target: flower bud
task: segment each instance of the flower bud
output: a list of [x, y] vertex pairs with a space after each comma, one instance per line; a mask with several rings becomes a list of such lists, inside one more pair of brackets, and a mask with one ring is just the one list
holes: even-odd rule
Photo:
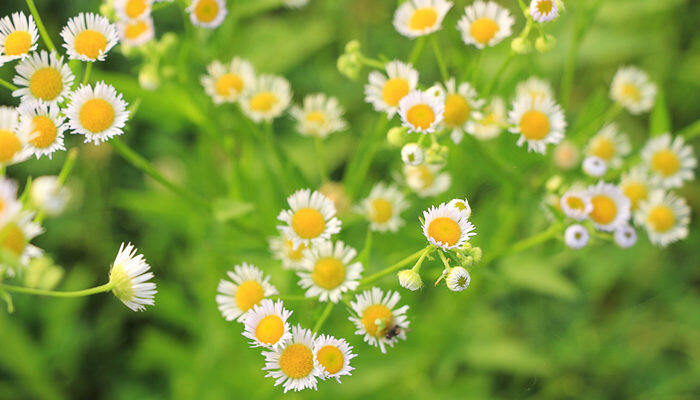
[[426, 162], [433, 164], [441, 164], [445, 162], [449, 151], [448, 147], [441, 145], [438, 143], [434, 143], [426, 152]]
[[535, 47], [539, 53], [545, 53], [551, 51], [554, 47], [556, 43], [556, 40], [554, 36], [547, 34], [548, 35], [538, 37], [535, 43]]
[[563, 182], [563, 178], [559, 175], [554, 175], [546, 181], [545, 187], [549, 192], [553, 192], [557, 190], [560, 187]]
[[473, 262], [476, 264], [482, 261], [483, 252], [481, 248], [479, 247], [473, 247], [471, 255], [472, 253]]
[[357, 40], [353, 40], [349, 42], [348, 42], [345, 47], [345, 52], [346, 54], [350, 54], [359, 53], [361, 50], [361, 45], [359, 41]]
[[518, 37], [513, 39], [511, 43], [511, 49], [517, 54], [522, 54], [520, 55], [526, 54], [530, 52], [532, 48], [531, 43], [525, 38]]
[[462, 291], [468, 288], [470, 283], [470, 276], [466, 269], [460, 266], [451, 268], [446, 278], [446, 282], [448, 289], [455, 292]]
[[411, 269], [406, 269], [397, 273], [400, 285], [408, 290], [415, 291], [422, 288], [423, 284], [422, 280], [419, 274]]
[[424, 153], [422, 149], [418, 144], [414, 143], [409, 143], [404, 145], [401, 151], [401, 154], [403, 162], [408, 165], [415, 166], [422, 164], [424, 161], [425, 157]]
[[390, 145], [397, 147], [403, 146], [406, 143], [408, 135], [407, 134], [407, 128], [403, 127], [392, 127], [387, 133], [387, 140]]
[[140, 85], [143, 89], [151, 91], [156, 90], [160, 85], [160, 77], [156, 65], [150, 63], [144, 65], [139, 72], [138, 79]]
[[359, 76], [361, 69], [361, 65], [358, 61], [356, 57], [347, 54], [343, 54], [338, 58], [337, 63], [337, 67], [340, 73], [352, 80], [356, 80]]

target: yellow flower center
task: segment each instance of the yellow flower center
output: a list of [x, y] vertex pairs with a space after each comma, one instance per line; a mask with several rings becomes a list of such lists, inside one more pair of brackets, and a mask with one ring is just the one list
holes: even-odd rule
[[22, 148], [22, 144], [16, 134], [10, 130], [0, 129], [0, 163], [6, 163], [11, 161], [14, 157]]
[[284, 334], [284, 323], [280, 317], [276, 315], [267, 315], [258, 324], [255, 331], [255, 338], [262, 343], [270, 345], [277, 343]]
[[330, 374], [334, 374], [340, 371], [344, 364], [344, 357], [342, 351], [335, 346], [330, 345], [326, 345], [320, 349], [317, 353], [317, 359], [320, 365]]
[[6, 56], [16, 56], [26, 54], [29, 50], [31, 46], [31, 35], [26, 31], [14, 31], [7, 36], [4, 43], [5, 51]]
[[622, 93], [623, 97], [625, 97], [633, 101], [638, 102], [641, 100], [641, 95], [640, 91], [638, 87], [632, 83], [625, 83], [622, 87]]
[[253, 111], [264, 112], [270, 111], [272, 108], [278, 101], [277, 97], [273, 94], [269, 92], [261, 92], [253, 96], [250, 100], [250, 107]]
[[74, 46], [76, 52], [91, 59], [95, 59], [106, 49], [107, 43], [107, 39], [104, 34], [94, 30], [86, 29], [78, 34], [75, 38]]
[[583, 200], [581, 198], [573, 196], [571, 196], [567, 198], [566, 203], [569, 208], [576, 210], [584, 210], [585, 208], [585, 204]]
[[667, 177], [675, 174], [680, 168], [680, 161], [677, 155], [672, 151], [668, 149], [664, 149], [657, 152], [652, 156], [651, 163], [651, 167], [658, 173], [663, 176]]
[[467, 204], [463, 201], [458, 201], [454, 203], [454, 207], [461, 211], [463, 211], [467, 210]]
[[622, 185], [622, 189], [623, 193], [630, 201], [632, 210], [636, 210], [640, 201], [646, 199], [648, 191], [646, 185], [641, 182], [631, 181], [632, 182], [627, 182]]
[[313, 371], [313, 354], [310, 348], [304, 344], [296, 343], [290, 345], [285, 348], [280, 356], [279, 362], [280, 368], [285, 375], [291, 378], [296, 379], [307, 377]]
[[414, 174], [417, 174], [420, 180], [423, 184], [422, 188], [430, 188], [433, 184], [435, 179], [435, 175], [431, 172], [429, 168], [423, 165], [421, 165], [416, 167]]
[[499, 28], [498, 24], [493, 19], [486, 17], [477, 19], [472, 23], [470, 31], [471, 36], [478, 42], [482, 44], [488, 43], [495, 35], [498, 32]]
[[2, 212], [5, 207], [5, 204], [2, 198], [0, 198], [0, 213]]
[[48, 116], [37, 116], [33, 118], [33, 124], [34, 128], [33, 132], [38, 134], [38, 136], [31, 140], [31, 144], [35, 147], [43, 149], [47, 148], [56, 141], [57, 133], [57, 129], [53, 121]]
[[[393, 314], [389, 308], [381, 304], [377, 304], [367, 307], [363, 313], [361, 320], [367, 333], [373, 336], [378, 337], [384, 336], [387, 328], [393, 321]], [[381, 329], [377, 325], [377, 320], [380, 320]]]
[[594, 139], [591, 145], [591, 153], [596, 156], [604, 160], [608, 160], [612, 159], [615, 155], [616, 151], [615, 144], [609, 138], [603, 137], [598, 138]]
[[133, 285], [130, 277], [124, 269], [123, 265], [119, 264], [115, 264], [110, 271], [110, 283], [114, 283], [114, 287], [112, 291], [115, 296], [121, 300], [128, 301], [132, 299], [134, 294]]
[[393, 78], [388, 80], [387, 80], [383, 88], [382, 94], [384, 102], [390, 106], [397, 106], [400, 100], [410, 92], [409, 82], [405, 79], [401, 78]]
[[318, 260], [315, 265], [311, 276], [316, 285], [322, 288], [330, 290], [338, 287], [345, 279], [346, 272], [345, 267], [341, 261], [333, 257], [326, 257]]
[[649, 213], [647, 218], [649, 223], [651, 224], [655, 231], [662, 232], [666, 232], [674, 226], [675, 222], [675, 216], [672, 210], [668, 206], [664, 205], [658, 205], [651, 209]]
[[458, 223], [452, 219], [447, 217], [438, 217], [433, 220], [428, 227], [428, 235], [437, 242], [445, 243], [450, 246], [453, 246], [457, 244], [461, 235], [461, 230]]
[[286, 243], [287, 254], [288, 258], [294, 261], [298, 261], [302, 259], [303, 257], [303, 252], [307, 247], [306, 245], [302, 243], [295, 249], [293, 245], [293, 241], [291, 240], [287, 240]]
[[125, 37], [132, 40], [138, 39], [142, 35], [148, 30], [148, 24], [144, 21], [138, 20], [127, 25], [124, 31]]
[[97, 98], [88, 100], [84, 103], [79, 113], [79, 118], [84, 128], [93, 133], [100, 133], [107, 129], [113, 124], [115, 117], [115, 113], [114, 109], [110, 103], [103, 99]]
[[264, 296], [264, 291], [262, 286], [256, 281], [251, 280], [240, 283], [236, 291], [235, 298], [238, 308], [242, 311], [247, 311], [256, 305], [258, 305]]
[[326, 114], [321, 111], [311, 111], [313, 112], [309, 112], [306, 116], [306, 120], [309, 122], [314, 123], [319, 125], [323, 125], [325, 123], [326, 119]]
[[540, 140], [546, 137], [550, 130], [550, 123], [547, 115], [539, 111], [531, 110], [523, 114], [520, 121], [520, 128], [523, 135], [529, 140]]
[[[244, 84], [243, 80], [237, 75], [233, 73], [226, 73], [217, 80], [215, 85], [217, 93], [222, 96], [228, 96], [232, 94], [232, 92], [237, 94], [241, 92], [243, 88]], [[268, 109], [272, 106], [269, 106], [265, 109]], [[253, 107], [251, 101], [251, 108]]]
[[318, 210], [311, 208], [302, 208], [295, 212], [292, 217], [291, 227], [302, 239], [310, 239], [315, 238], [322, 234], [325, 229], [325, 220], [322, 214]]
[[33, 96], [41, 100], [50, 101], [55, 99], [60, 94], [63, 89], [63, 82], [61, 74], [57, 69], [50, 67], [46, 67], [36, 70], [29, 79], [29, 89]]
[[469, 104], [465, 98], [458, 94], [448, 94], [445, 103], [444, 120], [446, 125], [450, 127], [458, 127], [463, 125], [467, 120], [471, 111]]
[[16, 223], [9, 223], [0, 233], [0, 247], [1, 247], [17, 256], [21, 256], [23, 253], [26, 246], [26, 239], [23, 232]]
[[605, 195], [595, 195], [591, 200], [593, 208], [590, 214], [591, 219], [597, 223], [603, 225], [610, 224], [615, 218], [617, 214], [617, 207], [615, 202], [609, 197]]
[[547, 14], [552, 10], [553, 4], [551, 0], [543, 0], [538, 2], [536, 7], [539, 13], [546, 14]]
[[412, 30], [424, 30], [434, 26], [438, 19], [438, 15], [435, 9], [431, 7], [426, 7], [424, 8], [416, 9], [410, 19], [409, 25]]
[[408, 122], [417, 128], [425, 130], [429, 128], [435, 120], [435, 114], [432, 108], [425, 104], [419, 104], [413, 106], [407, 111], [406, 118]]
[[214, 0], [200, 0], [197, 4], [194, 10], [195, 15], [200, 22], [207, 23], [212, 22], [216, 18], [219, 13], [219, 4]]
[[393, 214], [393, 210], [392, 203], [385, 199], [377, 198], [372, 201], [371, 206], [371, 212], [370, 217], [374, 222], [379, 223], [385, 223], [390, 220]]
[[147, 7], [147, 4], [145, 0], [129, 0], [126, 4], [125, 9], [125, 13], [128, 17], [133, 19], [138, 17], [143, 14]]

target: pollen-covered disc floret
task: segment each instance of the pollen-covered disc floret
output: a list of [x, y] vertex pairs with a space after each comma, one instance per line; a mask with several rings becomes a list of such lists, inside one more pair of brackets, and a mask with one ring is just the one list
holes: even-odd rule
[[340, 383], [340, 376], [349, 375], [354, 368], [350, 364], [350, 360], [357, 356], [352, 352], [353, 348], [345, 339], [338, 339], [329, 335], [321, 335], [315, 340], [314, 353], [324, 378], [334, 378]]
[[323, 370], [316, 358], [316, 340], [315, 335], [312, 331], [297, 325], [291, 328], [290, 338], [286, 340], [277, 348], [272, 351], [262, 351], [266, 361], [263, 370], [269, 371], [265, 376], [275, 378], [275, 386], [282, 384], [285, 393], [290, 390], [299, 391], [309, 388], [317, 389], [318, 378], [325, 378]]
[[475, 228], [473, 224], [466, 218], [464, 213], [455, 207], [443, 203], [436, 207], [432, 207], [428, 210], [423, 212], [423, 219], [422, 230], [424, 235], [430, 243], [445, 250], [461, 247], [470, 237], [476, 235]]
[[590, 235], [587, 229], [583, 225], [575, 224], [570, 226], [566, 229], [564, 234], [565, 242], [567, 246], [573, 249], [580, 249], [586, 246], [589, 241]]
[[297, 120], [296, 128], [299, 133], [305, 136], [315, 136], [324, 138], [333, 133], [342, 131], [347, 128], [347, 123], [343, 118], [344, 110], [335, 97], [329, 97], [322, 93], [317, 93], [305, 96], [302, 107], [294, 105], [289, 113]]
[[608, 165], [612, 167], [619, 167], [622, 163], [622, 159], [630, 153], [630, 144], [627, 135], [619, 132], [615, 124], [609, 124], [604, 127], [594, 136], [589, 141], [585, 150], [587, 155], [591, 156], [595, 156], [601, 159]]
[[386, 346], [392, 347], [400, 339], [405, 340], [409, 322], [405, 314], [409, 307], [405, 305], [394, 309], [401, 298], [398, 292], [389, 291], [385, 294], [377, 286], [356, 295], [355, 300], [350, 303], [355, 314], [348, 319], [356, 325], [356, 334], [364, 336], [364, 341], [372, 346], [379, 347], [382, 353], [386, 353]]
[[560, 198], [560, 207], [561, 209], [567, 217], [580, 221], [586, 219], [593, 208], [588, 192], [584, 189], [576, 188], [571, 188]]
[[365, 101], [373, 105], [374, 109], [379, 112], [386, 112], [390, 120], [398, 110], [399, 102], [407, 95], [417, 87], [418, 81], [418, 72], [409, 64], [395, 60], [387, 63], [385, 67], [386, 75], [378, 71], [372, 71], [369, 75], [369, 83], [364, 87], [365, 97]]
[[298, 274], [300, 279], [299, 285], [306, 290], [306, 297], [318, 297], [321, 302], [330, 301], [336, 304], [341, 298], [343, 293], [358, 288], [363, 268], [361, 262], [353, 262], [357, 254], [355, 249], [346, 245], [341, 241], [334, 242], [328, 241], [320, 241], [304, 252], [303, 269]]
[[621, 189], [617, 186], [600, 180], [595, 186], [589, 186], [588, 191], [592, 207], [589, 217], [596, 228], [605, 231], [612, 231], [622, 224], [626, 224], [630, 217], [630, 202], [628, 198], [624, 196]]
[[361, 201], [359, 209], [369, 219], [371, 229], [375, 231], [384, 232], [388, 231], [395, 232], [402, 226], [404, 222], [400, 215], [409, 205], [404, 195], [396, 185], [387, 185], [381, 182], [375, 185], [370, 192], [369, 197]]
[[456, 143], [460, 143], [465, 132], [471, 129], [470, 125], [477, 121], [483, 119], [480, 110], [484, 103], [484, 101], [477, 98], [477, 91], [467, 82], [463, 82], [457, 85], [455, 78], [449, 78], [443, 88], [442, 84], [438, 83], [433, 86], [437, 93], [444, 108], [444, 113], [440, 128], [450, 130], [452, 140]]
[[104, 61], [107, 53], [118, 43], [119, 35], [116, 25], [110, 23], [108, 19], [100, 15], [92, 13], [81, 13], [75, 17], [71, 18], [61, 32], [61, 36], [64, 41], [63, 47], [65, 47], [69, 59], [77, 59], [83, 61]]
[[621, 105], [631, 113], [636, 114], [649, 111], [653, 107], [657, 92], [657, 88], [655, 84], [651, 82], [647, 73], [633, 66], [628, 66], [619, 68], [613, 79], [610, 90], [610, 98]]
[[452, 2], [441, 0], [408, 0], [402, 4], [396, 9], [393, 20], [393, 25], [398, 32], [406, 37], [413, 38], [429, 34], [441, 29], [442, 22], [445, 16], [452, 6]]
[[0, 106], [0, 166], [12, 165], [26, 160], [31, 154], [31, 150], [29, 147], [29, 142], [32, 138], [29, 125], [25, 123], [20, 123], [18, 110], [8, 107]]
[[290, 103], [292, 95], [290, 84], [285, 78], [264, 74], [257, 77], [253, 82], [250, 88], [245, 91], [244, 97], [240, 99], [240, 105], [247, 116], [256, 122], [269, 122], [278, 117], [286, 110]]
[[503, 131], [506, 124], [506, 106], [504, 100], [499, 97], [493, 97], [490, 102], [483, 107], [481, 113], [481, 118], [471, 121], [467, 124], [466, 131], [479, 140], [488, 140], [496, 137]]
[[292, 311], [286, 310], [281, 300], [274, 302], [269, 299], [263, 299], [260, 303], [249, 310], [244, 321], [245, 326], [243, 335], [251, 340], [249, 344], [253, 347], [263, 347], [276, 350], [284, 347], [286, 341], [291, 338], [290, 327], [287, 320], [291, 315]]
[[20, 106], [19, 110], [21, 123], [30, 127], [30, 134], [32, 138], [28, 143], [28, 147], [37, 159], [44, 155], [51, 159], [54, 152], [61, 150], [65, 150], [64, 141], [64, 133], [68, 126], [64, 123], [65, 119], [60, 113], [59, 107], [55, 105], [37, 104], [39, 105], [29, 106], [25, 104]]
[[649, 194], [648, 199], [640, 202], [639, 209], [635, 215], [635, 220], [638, 225], [645, 227], [650, 241], [654, 244], [664, 247], [676, 241], [683, 239], [688, 236], [688, 227], [690, 220], [690, 208], [685, 200], [677, 195], [660, 190], [655, 190]]
[[192, 0], [189, 7], [185, 10], [189, 13], [191, 23], [194, 25], [210, 29], [216, 28], [222, 24], [228, 12], [225, 0]]
[[66, 108], [65, 113], [69, 120], [70, 129], [76, 134], [81, 134], [85, 136], [85, 143], [99, 144], [123, 133], [123, 129], [129, 116], [129, 111], [126, 110], [127, 104], [122, 97], [112, 86], [102, 82], [97, 82], [94, 87], [90, 85], [82, 85], [70, 95], [68, 107]]
[[413, 191], [420, 197], [429, 197], [436, 196], [446, 191], [449, 187], [451, 183], [451, 177], [449, 173], [442, 170], [440, 165], [426, 163], [414, 166], [405, 164], [403, 169], [407, 185]]
[[0, 19], [0, 66], [5, 62], [26, 57], [29, 53], [37, 48], [38, 32], [34, 19], [31, 15], [27, 17], [23, 12], [15, 12], [10, 16], [6, 16]]
[[509, 113], [509, 122], [514, 125], [509, 129], [512, 133], [520, 135], [516, 145], [521, 146], [527, 141], [528, 151], [534, 151], [542, 154], [546, 154], [546, 148], [547, 144], [558, 144], [564, 137], [564, 132], [567, 124], [564, 118], [564, 114], [559, 105], [549, 98], [526, 96], [518, 96], [513, 103], [513, 108]]
[[529, 10], [530, 14], [534, 20], [541, 23], [550, 21], [554, 19], [559, 15], [559, 11], [556, 0], [532, 0], [530, 4]]
[[63, 58], [53, 51], [49, 53], [43, 50], [31, 54], [20, 62], [15, 67], [17, 74], [13, 79], [13, 83], [19, 88], [12, 93], [14, 97], [20, 97], [21, 104], [33, 107], [38, 103], [45, 104], [56, 104], [62, 101], [69, 93], [75, 78], [68, 65], [63, 62]]
[[137, 19], [127, 19], [118, 21], [116, 25], [119, 33], [120, 40], [124, 45], [133, 46], [140, 46], [153, 40], [155, 36], [155, 31], [152, 18], [150, 15], [146, 15]]
[[290, 209], [284, 210], [279, 214], [278, 219], [286, 224], [278, 226], [278, 229], [288, 237], [292, 239], [295, 250], [301, 244], [309, 245], [311, 243], [330, 239], [332, 235], [340, 232], [341, 224], [340, 220], [336, 216], [336, 209], [334, 204], [329, 198], [317, 191], [312, 192], [308, 189], [301, 189], [291, 195], [287, 199]]
[[217, 60], [210, 63], [207, 67], [207, 75], [201, 76], [201, 82], [206, 92], [212, 99], [215, 104], [230, 103], [236, 102], [242, 95], [244, 91], [250, 89], [255, 80], [254, 68], [250, 62], [238, 57], [234, 57], [230, 63], [224, 64]]
[[666, 188], [674, 188], [681, 187], [685, 181], [689, 181], [695, 178], [694, 170], [697, 165], [697, 160], [693, 152], [693, 147], [685, 143], [684, 139], [681, 135], [673, 138], [670, 133], [666, 133], [658, 137], [650, 139], [641, 151], [641, 155], [644, 162], [645, 166], [649, 172], [651, 183]]
[[637, 239], [637, 233], [635, 229], [630, 225], [626, 224], [620, 226], [615, 229], [613, 236], [615, 242], [619, 247], [624, 248], [630, 248], [636, 243]]
[[284, 269], [295, 270], [301, 270], [303, 267], [304, 250], [308, 249], [308, 245], [302, 243], [295, 247], [293, 240], [284, 234], [280, 234], [279, 236], [274, 237], [269, 240], [270, 249], [274, 257], [282, 262], [282, 266]]
[[447, 287], [452, 291], [457, 292], [464, 291], [469, 287], [470, 281], [470, 276], [467, 270], [461, 266], [457, 266], [450, 269], [445, 279]]
[[465, 7], [465, 13], [459, 21], [457, 27], [461, 33], [462, 39], [466, 45], [473, 45], [480, 49], [489, 46], [495, 46], [512, 33], [512, 26], [514, 23], [514, 19], [508, 10], [497, 3], [493, 1], [484, 2], [480, 0], [474, 2], [472, 5]]
[[156, 284], [149, 281], [154, 277], [153, 273], [149, 271], [150, 267], [142, 255], [137, 253], [137, 249], [131, 244], [122, 244], [109, 273], [109, 281], [113, 286], [112, 290], [113, 294], [129, 308], [134, 311], [144, 311], [147, 305], [154, 305], [154, 297], [157, 292], [156, 288]]
[[263, 271], [252, 265], [243, 262], [241, 265], [235, 265], [233, 271], [226, 271], [230, 280], [223, 279], [219, 282], [216, 299], [218, 307], [224, 318], [228, 321], [236, 320], [242, 322], [246, 319], [247, 312], [255, 306], [260, 304], [263, 299], [270, 296], [278, 294], [276, 288], [269, 283], [270, 277], [263, 274]]

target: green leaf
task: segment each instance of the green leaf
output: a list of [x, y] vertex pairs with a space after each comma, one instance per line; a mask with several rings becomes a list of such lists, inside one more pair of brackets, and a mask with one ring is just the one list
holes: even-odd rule
[[249, 213], [255, 209], [254, 205], [250, 203], [241, 202], [229, 199], [222, 198], [214, 200], [213, 211], [216, 219], [221, 222], [229, 221], [240, 217]]

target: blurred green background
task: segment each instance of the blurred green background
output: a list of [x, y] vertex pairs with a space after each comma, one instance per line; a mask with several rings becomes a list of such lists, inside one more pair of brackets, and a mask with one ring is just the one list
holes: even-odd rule
[[[50, 299], [16, 294], [14, 315], [0, 311], [0, 399], [269, 399], [283, 396], [261, 369], [265, 363], [258, 350], [247, 348], [240, 325], [222, 320], [214, 299], [217, 282], [232, 265], [247, 260], [265, 269], [282, 293], [299, 293], [294, 277], [269, 256], [265, 237], [274, 234], [275, 219], [287, 193], [266, 178], [264, 156], [229, 107], [214, 108], [198, 81], [211, 59], [250, 58], [258, 72], [279, 73], [290, 79], [297, 103], [307, 94], [320, 91], [339, 97], [352, 128], [327, 140], [327, 158], [335, 179], [341, 179], [347, 161], [379, 116], [362, 100], [366, 73], [355, 83], [337, 73], [336, 60], [348, 40], [359, 39], [366, 54], [407, 59], [413, 43], [394, 31], [390, 21], [397, 2], [370, 0], [314, 0], [303, 10], [286, 10], [270, 0], [228, 0], [232, 12], [222, 26], [211, 33], [192, 28], [175, 5], [154, 12], [156, 33], [177, 32], [178, 44], [160, 60], [161, 87], [152, 93], [139, 88], [137, 76], [146, 57], [113, 51], [93, 75], [115, 85], [129, 102], [142, 101], [123, 139], [178, 182], [218, 203], [235, 202], [234, 218], [212, 218], [148, 180], [107, 146], [83, 145], [78, 137], [67, 137], [67, 146], [80, 148], [79, 162], [69, 181], [78, 197], [68, 212], [45, 223], [46, 232], [34, 241], [66, 269], [61, 290], [79, 289], [103, 283], [120, 242], [133, 241], [152, 264], [159, 290], [156, 306], [143, 313], [132, 313], [110, 294], [79, 299]], [[642, 232], [637, 246], [625, 251], [602, 241], [575, 253], [557, 241], [474, 268], [471, 288], [460, 295], [430, 286], [416, 294], [401, 290], [412, 323], [408, 338], [384, 355], [355, 336], [344, 307], [336, 307], [322, 331], [347, 339], [356, 347], [355, 371], [341, 383], [320, 382], [318, 392], [288, 393], [286, 398], [385, 399], [539, 398], [556, 399], [700, 399], [700, 284], [698, 219], [693, 217], [688, 238], [663, 250], [652, 247]], [[517, 81], [534, 74], [550, 80], [558, 90], [574, 32], [583, 33], [566, 120], [575, 125], [579, 115], [601, 112], [606, 104], [607, 86], [619, 65], [635, 64], [648, 71], [658, 85], [674, 132], [692, 123], [700, 116], [700, 2], [692, 0], [569, 1], [562, 19], [548, 26], [559, 42], [551, 53], [518, 56], [503, 76], [496, 92], [509, 98]], [[412, 207], [404, 214], [407, 225], [400, 233], [376, 235], [368, 271], [376, 271], [425, 245], [417, 221], [422, 209], [455, 196], [469, 195], [478, 234], [473, 240], [487, 255], [546, 228], [542, 183], [553, 171], [550, 160], [515, 146], [515, 135], [503, 134], [483, 149], [511, 161], [510, 170], [525, 177], [530, 186], [507, 181], [467, 141], [453, 150], [448, 165], [455, 181], [449, 191], [435, 200], [410, 197]], [[308, 156], [314, 143], [293, 132], [293, 122], [286, 116], [275, 123], [278, 146], [302, 172], [309, 187], [318, 187], [319, 176]], [[463, 45], [454, 27], [467, 1], [456, 1], [438, 36], [452, 73], [458, 74], [475, 59], [476, 49]], [[55, 43], [66, 20], [82, 11], [98, 11], [98, 0], [36, 0], [40, 12]], [[358, 196], [365, 196], [375, 181], [388, 179], [401, 167], [397, 149], [382, 145]], [[30, 175], [57, 174], [65, 154], [50, 159], [34, 160], [7, 169], [10, 176], [22, 182]], [[649, 117], [623, 115], [617, 120], [638, 150], [649, 135]], [[363, 245], [366, 224], [357, 216], [345, 215], [342, 239], [358, 249]], [[508, 43], [486, 51], [480, 74], [482, 86], [507, 54]], [[322, 308], [309, 302], [287, 304], [295, 310], [292, 320], [311, 328]], [[439, 79], [437, 67], [428, 47], [417, 64], [423, 86]], [[679, 191], [695, 211], [700, 209], [700, 187], [693, 181]], [[27, 8], [21, 0], [2, 0], [0, 15]], [[516, 14], [515, 33], [525, 24], [515, 1], [500, 0]], [[0, 77], [10, 80], [14, 71], [10, 64], [0, 68]], [[393, 276], [380, 281], [382, 288], [399, 288]], [[7, 90], [2, 90], [0, 104], [16, 105]], [[442, 268], [433, 260], [427, 274], [437, 276]], [[595, 13], [585, 14], [592, 3], [602, 3]]]

